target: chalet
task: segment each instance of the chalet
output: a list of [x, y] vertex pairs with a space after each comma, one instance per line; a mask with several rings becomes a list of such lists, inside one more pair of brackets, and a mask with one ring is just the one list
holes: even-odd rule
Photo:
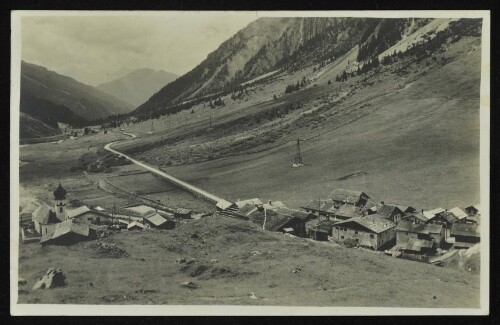
[[326, 220], [314, 219], [306, 222], [306, 228], [309, 238], [319, 241], [327, 241], [329, 236], [332, 237], [332, 232], [333, 226], [335, 222], [330, 220]]
[[225, 200], [220, 200], [216, 205], [217, 212], [218, 211], [224, 211], [230, 209], [235, 210], [238, 208], [236, 204]]
[[395, 233], [394, 229], [396, 225], [391, 221], [385, 218], [374, 215], [369, 216], [352, 218], [335, 224], [333, 231], [333, 237], [335, 240], [342, 241], [349, 239], [355, 240], [359, 246], [368, 247], [374, 250], [379, 250], [395, 239]]
[[258, 198], [254, 198], [252, 199], [243, 200], [241, 201], [239, 200], [236, 202], [235, 203], [238, 208], [240, 208], [248, 204], [250, 205], [257, 206], [262, 206], [263, 204], [263, 202]]
[[127, 229], [128, 231], [137, 230], [141, 230], [145, 229], [145, 226], [139, 222], [135, 221], [133, 221], [127, 225]]
[[349, 204], [354, 205], [358, 207], [364, 207], [370, 197], [366, 193], [359, 191], [348, 190], [342, 189], [334, 189], [330, 194], [329, 199], [335, 202], [335, 206], [338, 207], [345, 204]]
[[268, 210], [275, 211], [279, 208], [286, 208], [286, 207], [283, 202], [279, 201], [273, 201], [269, 200], [268, 203], [264, 204], [263, 205], [263, 209]]
[[465, 212], [471, 217], [476, 216], [478, 214], [480, 214], [480, 205], [478, 204], [471, 206], [465, 208]]
[[192, 211], [188, 209], [178, 208], [174, 213], [174, 218], [189, 219], [191, 219], [192, 215]]
[[427, 217], [428, 220], [430, 220], [436, 216], [438, 214], [442, 213], [446, 211], [444, 208], [435, 208], [437, 209], [429, 210], [425, 210], [427, 211], [422, 210], [422, 214]]
[[176, 225], [174, 221], [169, 219], [165, 218], [158, 214], [154, 214], [146, 217], [144, 217], [143, 222], [145, 226], [149, 226], [150, 228], [163, 229], [169, 230], [174, 229]]
[[139, 206], [128, 207], [125, 209], [133, 213], [132, 214], [141, 218], [151, 215], [156, 213], [156, 209], [146, 205], [137, 205]]
[[91, 209], [86, 206], [82, 206], [72, 210], [67, 210], [67, 214], [68, 218], [73, 220], [77, 223], [82, 224], [109, 225], [113, 223], [113, 218], [109, 215], [103, 212], [97, 210]]
[[472, 224], [458, 223], [454, 223], [451, 228], [451, 236], [454, 237], [454, 248], [469, 248], [480, 242], [480, 236], [479, 229], [478, 225]]
[[382, 205], [378, 206], [377, 209], [376, 214], [387, 219], [392, 221], [392, 222], [396, 223], [403, 217], [404, 213], [402, 210], [395, 206], [391, 205], [386, 205], [382, 203]]
[[52, 232], [42, 235], [40, 242], [43, 245], [49, 244], [60, 245], [69, 245], [74, 244], [79, 242], [96, 238], [96, 234], [95, 229], [88, 225], [81, 224], [77, 224], [74, 220], [67, 220], [57, 224]]
[[341, 206], [335, 211], [334, 216], [334, 220], [346, 220], [352, 218], [359, 217], [362, 215], [361, 208], [359, 208], [354, 205], [348, 204], [346, 204]]
[[408, 220], [415, 224], [426, 223], [427, 223], [429, 219], [424, 215], [420, 213], [416, 212], [412, 213], [410, 213], [403, 216], [401, 220]]
[[402, 250], [405, 250], [417, 253], [421, 253], [434, 250], [441, 247], [444, 242], [444, 230], [443, 226], [438, 224], [414, 223], [410, 220], [404, 219], [399, 222], [395, 228], [396, 234], [396, 246]]
[[236, 217], [243, 220], [249, 220], [249, 218], [250, 214], [258, 210], [259, 208], [256, 206], [252, 204], [246, 204], [233, 213], [235, 216]]
[[296, 236], [303, 237], [307, 236], [305, 225], [306, 221], [308, 221], [311, 215], [301, 211], [284, 208], [280, 208], [279, 212], [277, 211], [262, 209], [264, 210], [257, 210], [249, 214], [249, 219], [253, 222], [263, 227], [263, 229], [270, 231], [288, 233]]
[[300, 207], [305, 211], [321, 217], [323, 216], [327, 219], [334, 216], [335, 212], [335, 202], [331, 200], [313, 200]]
[[450, 235], [450, 230], [453, 223], [458, 220], [455, 215], [451, 213], [446, 210], [443, 211], [443, 212], [435, 214], [434, 217], [430, 218], [426, 223], [442, 225], [445, 229], [445, 238], [448, 238]]

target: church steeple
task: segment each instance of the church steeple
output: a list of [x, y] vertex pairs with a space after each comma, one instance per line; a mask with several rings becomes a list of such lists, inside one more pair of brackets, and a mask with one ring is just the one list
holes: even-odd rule
[[66, 197], [67, 191], [62, 187], [60, 183], [57, 189], [53, 192], [55, 200], [55, 208], [56, 216], [60, 221], [64, 221], [67, 220], [66, 205]]

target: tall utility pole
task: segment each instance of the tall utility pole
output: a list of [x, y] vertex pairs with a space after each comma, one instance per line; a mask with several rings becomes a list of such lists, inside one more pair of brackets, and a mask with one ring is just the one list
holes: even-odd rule
[[300, 147], [300, 139], [297, 139], [297, 152], [296, 154], [294, 163], [297, 165], [303, 165], [303, 162]]
[[153, 119], [151, 122], [151, 132], [155, 132], [154, 131]]

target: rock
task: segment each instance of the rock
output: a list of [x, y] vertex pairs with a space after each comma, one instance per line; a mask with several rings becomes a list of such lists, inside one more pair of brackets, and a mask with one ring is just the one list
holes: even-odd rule
[[184, 258], [177, 258], [176, 261], [176, 263], [181, 264], [186, 262], [186, 259]]
[[260, 251], [254, 250], [256, 251], [252, 251], [249, 253], [253, 256], [259, 255], [262, 254]]
[[218, 260], [216, 259], [211, 259], [210, 262], [213, 263], [218, 263]]
[[192, 258], [188, 260], [186, 260], [186, 264], [190, 265], [188, 264], [194, 264], [192, 263], [196, 262], [196, 258]]
[[65, 281], [66, 277], [62, 271], [61, 269], [49, 268], [46, 274], [36, 283], [32, 289], [34, 290], [43, 289], [48, 289], [63, 286], [65, 285]]
[[18, 277], [18, 285], [26, 285], [27, 283], [26, 279], [20, 277], [19, 279]]
[[297, 273], [301, 272], [301, 269], [300, 268], [296, 268], [292, 270], [292, 273]]
[[190, 238], [196, 239], [199, 238], [198, 234], [194, 233], [193, 232], [190, 236]]
[[181, 287], [191, 289], [196, 289], [200, 287], [195, 283], [190, 281], [186, 282], [184, 282], [180, 284]]

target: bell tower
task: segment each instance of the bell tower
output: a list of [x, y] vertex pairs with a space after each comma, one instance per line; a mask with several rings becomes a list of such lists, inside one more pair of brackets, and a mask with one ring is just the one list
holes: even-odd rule
[[67, 194], [66, 190], [62, 187], [60, 183], [57, 189], [53, 192], [55, 200], [55, 208], [56, 216], [60, 221], [64, 221], [67, 220], [66, 203], [66, 194]]

